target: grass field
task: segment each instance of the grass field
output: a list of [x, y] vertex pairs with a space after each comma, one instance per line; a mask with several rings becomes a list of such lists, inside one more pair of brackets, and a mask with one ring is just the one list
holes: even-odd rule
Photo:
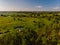
[[0, 45], [60, 45], [60, 12], [0, 12]]

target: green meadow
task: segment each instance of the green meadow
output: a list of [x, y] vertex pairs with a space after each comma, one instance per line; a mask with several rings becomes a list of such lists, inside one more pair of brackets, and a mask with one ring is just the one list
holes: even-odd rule
[[0, 45], [60, 45], [60, 12], [0, 12]]

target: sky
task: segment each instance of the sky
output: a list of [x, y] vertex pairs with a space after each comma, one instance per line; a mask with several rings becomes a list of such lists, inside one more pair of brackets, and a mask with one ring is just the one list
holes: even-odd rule
[[0, 11], [60, 11], [60, 0], [0, 0]]

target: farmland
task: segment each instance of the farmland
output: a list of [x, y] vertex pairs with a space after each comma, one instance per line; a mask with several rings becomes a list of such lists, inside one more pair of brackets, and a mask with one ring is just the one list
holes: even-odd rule
[[60, 45], [60, 12], [0, 12], [0, 45]]

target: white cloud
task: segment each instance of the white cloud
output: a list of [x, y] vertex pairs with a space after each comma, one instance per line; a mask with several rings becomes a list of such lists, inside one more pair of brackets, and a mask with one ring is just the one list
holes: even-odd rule
[[39, 6], [41, 5], [37, 6], [34, 7], [38, 8], [42, 8], [44, 6]]
[[44, 10], [42, 5], [37, 5], [32, 9], [35, 11], [40, 11]]
[[56, 10], [60, 9], [60, 7], [55, 7], [52, 9]]

